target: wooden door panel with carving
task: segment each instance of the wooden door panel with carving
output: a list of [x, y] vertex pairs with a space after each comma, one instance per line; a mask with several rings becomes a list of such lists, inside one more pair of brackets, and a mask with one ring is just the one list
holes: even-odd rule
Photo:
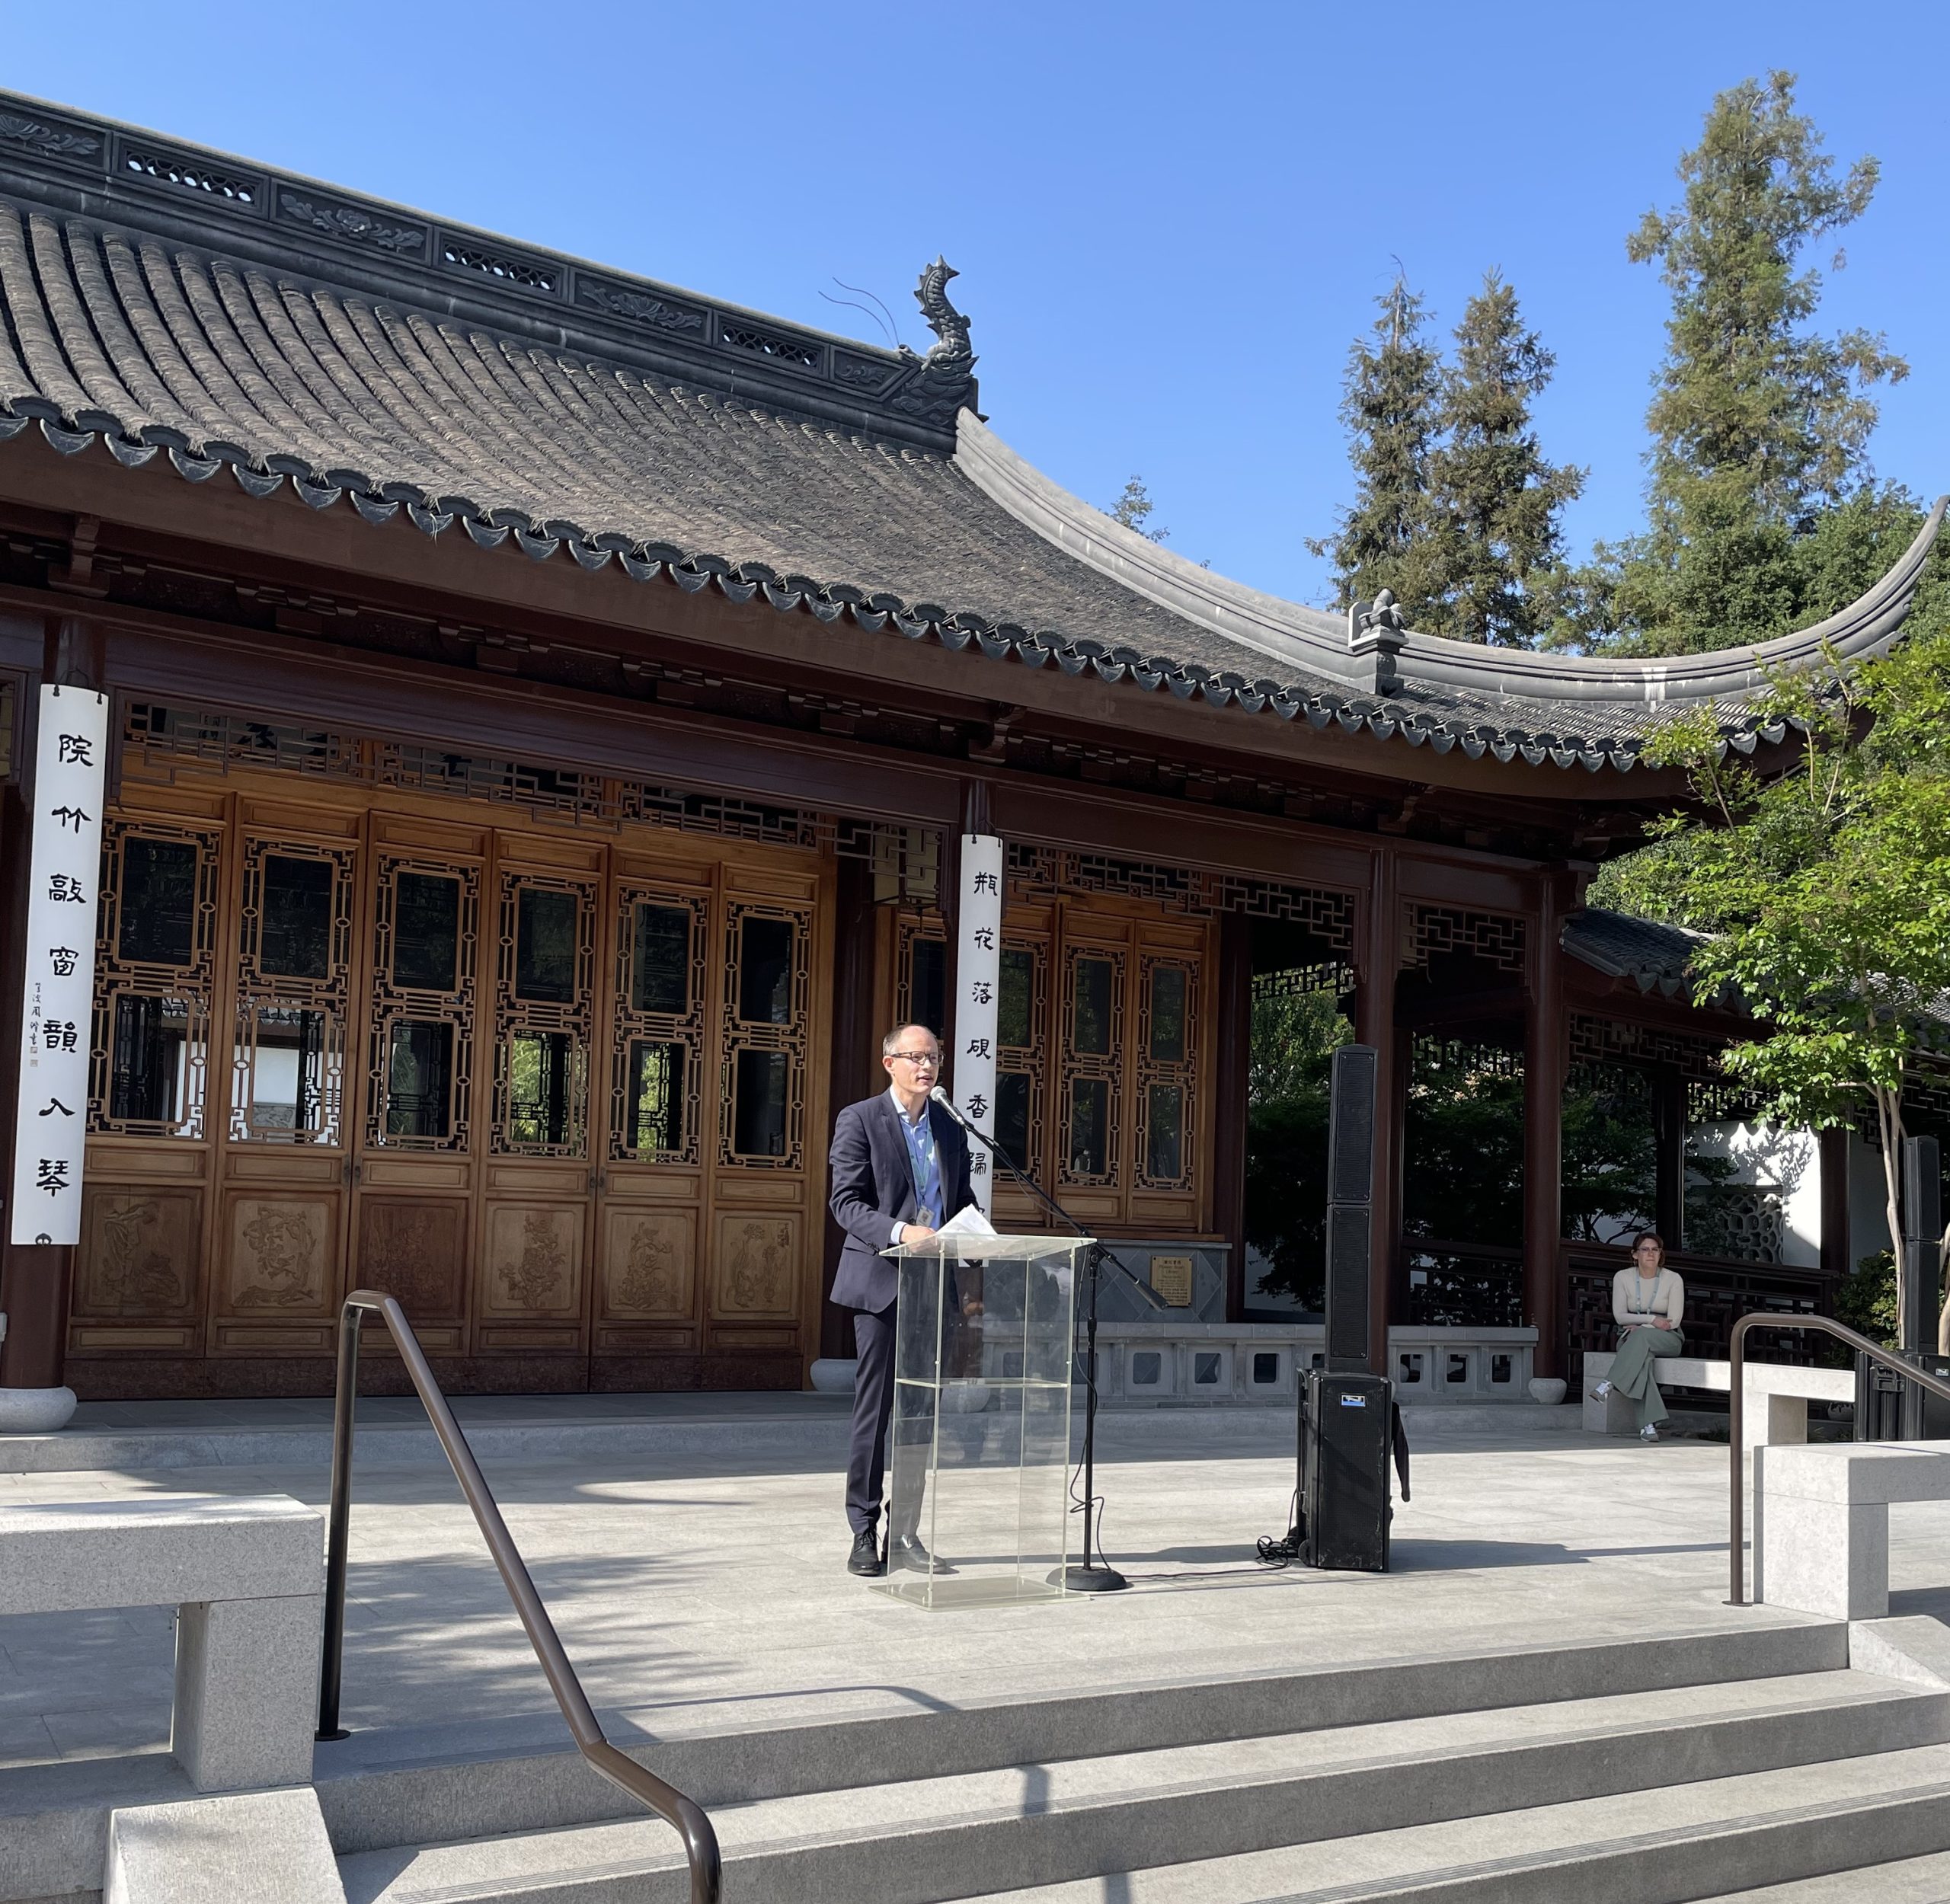
[[496, 837], [494, 976], [491, 1032], [492, 1095], [472, 1341], [477, 1353], [539, 1350], [587, 1353], [588, 1265], [595, 1184], [591, 1120], [594, 1084], [600, 909], [605, 867], [602, 848], [503, 832]]
[[692, 1209], [622, 1203], [612, 1200], [603, 1209], [596, 1318], [596, 1343], [598, 1352], [623, 1353], [691, 1349], [697, 1347], [697, 1212]]
[[220, 899], [229, 803], [220, 794], [171, 796], [152, 811], [113, 811], [104, 826], [95, 999], [91, 1024], [66, 1027], [66, 1035], [88, 1040], [92, 1054], [86, 1187], [71, 1310], [69, 1348], [76, 1355], [199, 1354], [208, 1350], [210, 1189], [213, 1179], [222, 1085], [210, 1047], [223, 996]]
[[213, 1350], [226, 1355], [326, 1356], [334, 1347], [337, 1308], [344, 1292], [350, 1156], [358, 1098], [347, 1052], [356, 1049], [357, 919], [362, 870], [357, 811], [324, 803], [303, 817], [273, 807], [268, 816], [302, 826], [271, 832], [263, 807], [240, 794], [237, 855], [225, 883], [222, 939], [229, 983], [218, 1107], [219, 1191], [209, 1308]]
[[457, 1353], [464, 1344], [468, 1308], [470, 1205], [465, 1198], [420, 1192], [399, 1194], [365, 1189], [359, 1197], [356, 1278], [361, 1286], [392, 1295], [399, 1301], [429, 1353]]
[[340, 1285], [344, 1197], [337, 1187], [312, 1194], [232, 1191], [225, 1195], [219, 1227], [214, 1346], [226, 1352], [324, 1353], [331, 1347]]

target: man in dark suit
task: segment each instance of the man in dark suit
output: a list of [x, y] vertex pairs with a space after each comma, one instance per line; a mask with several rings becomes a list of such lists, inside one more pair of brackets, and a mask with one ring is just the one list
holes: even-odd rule
[[[839, 1113], [831, 1145], [831, 1213], [846, 1234], [830, 1299], [853, 1311], [858, 1368], [846, 1491], [846, 1512], [854, 1535], [848, 1570], [871, 1577], [886, 1569], [878, 1536], [893, 1394], [897, 1273], [895, 1262], [880, 1253], [892, 1246], [920, 1241], [973, 1202], [967, 1139], [954, 1119], [929, 1101], [942, 1062], [939, 1042], [925, 1026], [897, 1026], [883, 1039], [881, 1060], [891, 1088], [875, 1097], [848, 1106]], [[902, 1513], [900, 1502], [889, 1519], [889, 1548], [925, 1563], [925, 1553], [914, 1530], [918, 1498]]]

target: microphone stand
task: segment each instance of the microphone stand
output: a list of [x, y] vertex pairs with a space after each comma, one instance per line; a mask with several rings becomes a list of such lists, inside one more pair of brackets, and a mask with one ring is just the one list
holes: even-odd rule
[[1165, 1307], [1148, 1285], [1014, 1162], [994, 1141], [971, 1123], [940, 1088], [936, 1086], [932, 1097], [1050, 1212], [1088, 1244], [1087, 1272], [1085, 1420], [1082, 1458], [1085, 1490], [1083, 1561], [1064, 1569], [1063, 1583], [1068, 1591], [1110, 1592], [1127, 1589], [1128, 1580], [1093, 1553], [1095, 1426], [1098, 1403], [1096, 1348], [1098, 1319], [1099, 1267], [1104, 1260], [1112, 1263], [1155, 1309]]

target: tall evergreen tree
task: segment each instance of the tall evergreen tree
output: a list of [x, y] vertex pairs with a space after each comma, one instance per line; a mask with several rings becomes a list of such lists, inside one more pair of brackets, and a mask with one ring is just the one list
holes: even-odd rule
[[1424, 337], [1424, 302], [1400, 276], [1377, 301], [1379, 312], [1370, 332], [1354, 343], [1344, 374], [1341, 414], [1347, 430], [1357, 482], [1355, 505], [1344, 514], [1336, 535], [1306, 542], [1311, 552], [1334, 563], [1337, 605], [1372, 599], [1383, 586], [1392, 589], [1412, 625], [1427, 605], [1427, 476], [1440, 397], [1440, 356]]
[[1162, 527], [1153, 530], [1145, 526], [1156, 507], [1143, 479], [1135, 474], [1128, 478], [1122, 492], [1108, 513], [1117, 522], [1142, 535], [1152, 541], [1161, 544], [1168, 539], [1169, 531]]
[[1823, 286], [1818, 271], [1800, 267], [1807, 247], [1856, 222], [1868, 208], [1878, 177], [1877, 162], [1863, 157], [1840, 177], [1812, 120], [1795, 109], [1793, 75], [1778, 72], [1721, 93], [1706, 117], [1701, 142], [1680, 160], [1683, 202], [1670, 212], [1649, 212], [1628, 241], [1635, 262], [1658, 262], [1673, 298], [1667, 350], [1649, 412], [1649, 529], [1640, 538], [1604, 549], [1588, 574], [1590, 631], [1648, 653], [1687, 652], [1764, 638], [1792, 625], [1801, 609], [1808, 560], [1796, 545], [1814, 532], [1823, 511], [1860, 501], [1870, 480], [1865, 447], [1878, 413], [1869, 390], [1907, 375], [1881, 335], [1856, 329], [1827, 337], [1809, 328]]
[[1586, 472], [1574, 466], [1548, 464], [1530, 423], [1530, 402], [1548, 385], [1555, 361], [1535, 332], [1523, 325], [1514, 289], [1491, 270], [1456, 328], [1456, 360], [1443, 376], [1437, 420], [1441, 439], [1427, 459], [1427, 606], [1415, 625], [1432, 632], [1482, 643], [1530, 647], [1552, 619], [1562, 560], [1561, 510], [1581, 492]]

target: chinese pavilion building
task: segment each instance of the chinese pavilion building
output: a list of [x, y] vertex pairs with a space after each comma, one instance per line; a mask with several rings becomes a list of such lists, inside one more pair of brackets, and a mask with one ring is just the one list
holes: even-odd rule
[[[324, 1392], [340, 1295], [357, 1283], [398, 1294], [446, 1382], [476, 1391], [791, 1386], [843, 1337], [826, 1305], [825, 1141], [834, 1107], [876, 1087], [879, 1030], [947, 1016], [957, 839], [993, 831], [1007, 843], [996, 1113], [1003, 1145], [1102, 1235], [1194, 1259], [1200, 1314], [1237, 1318], [1250, 1308], [1244, 1205], [1252, 1000], [1268, 986], [1331, 991], [1383, 1059], [1375, 1335], [1414, 1307], [1415, 1261], [1462, 1266], [1560, 1371], [1619, 1254], [1564, 1235], [1558, 1107], [1574, 1067], [1606, 1063], [1641, 1073], [1659, 1133], [1658, 1207], [1677, 1228], [1686, 1120], [1728, 1113], [1712, 1054], [1740, 1024], [1685, 998], [1683, 938], [1582, 909], [1588, 874], [1686, 794], [1641, 748], [1670, 709], [1708, 708], [1731, 748], [1785, 765], [1797, 739], [1756, 711], [1769, 671], [1878, 652], [1897, 631], [1942, 513], [1869, 594], [1820, 626], [1757, 648], [1659, 663], [1591, 661], [1475, 647], [1288, 604], [1213, 576], [1108, 520], [1024, 463], [980, 415], [970, 334], [937, 262], [916, 294], [937, 343], [925, 356], [856, 343], [81, 113], [5, 95], [0, 110], [0, 641], [12, 775], [5, 814], [8, 1037], [18, 1041], [27, 857], [21, 791], [40, 681], [102, 690], [111, 705], [82, 1241], [5, 1250], [4, 1381], [103, 1397]], [[1404, 1243], [1402, 1216], [1408, 1054], [1430, 1038], [1503, 1053], [1523, 1081], [1522, 1235], [1501, 1250]], [[1814, 1305], [1848, 1261], [1845, 1171], [1826, 1175], [1820, 1264], [1697, 1263], [1702, 1315]]]

